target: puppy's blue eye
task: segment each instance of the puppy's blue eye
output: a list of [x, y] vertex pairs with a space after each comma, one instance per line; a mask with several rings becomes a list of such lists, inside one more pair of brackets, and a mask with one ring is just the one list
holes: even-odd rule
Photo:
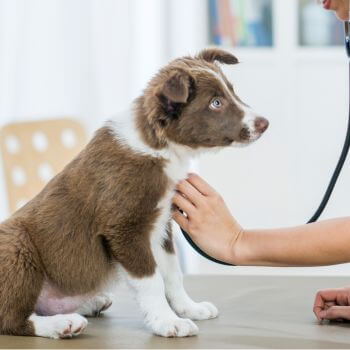
[[216, 98], [214, 99], [213, 99], [210, 105], [212, 108], [217, 109], [221, 107], [222, 105], [221, 101], [219, 100], [221, 99]]

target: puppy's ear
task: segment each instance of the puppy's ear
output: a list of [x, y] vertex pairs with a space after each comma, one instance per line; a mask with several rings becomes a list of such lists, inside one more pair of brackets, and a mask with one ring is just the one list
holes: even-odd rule
[[186, 103], [189, 96], [190, 81], [190, 77], [188, 73], [184, 71], [175, 71], [165, 82], [162, 88], [162, 94], [168, 99], [172, 102], [179, 103]]
[[190, 74], [190, 73], [184, 70], [176, 70], [169, 75], [161, 87], [158, 93], [158, 97], [165, 111], [168, 116], [175, 117], [179, 115], [183, 107], [188, 101], [193, 89], [193, 79]]
[[205, 49], [200, 52], [196, 57], [197, 59], [201, 59], [206, 61], [212, 63], [215, 61], [226, 64], [235, 64], [239, 63], [238, 59], [235, 56], [228, 52], [220, 49], [216, 49], [214, 48], [212, 49]]

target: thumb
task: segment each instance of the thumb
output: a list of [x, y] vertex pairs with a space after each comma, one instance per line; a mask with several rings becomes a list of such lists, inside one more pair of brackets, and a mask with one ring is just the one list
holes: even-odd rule
[[345, 319], [350, 320], [350, 307], [348, 306], [331, 306], [326, 310], [322, 310], [319, 314], [320, 318], [325, 319], [332, 320], [342, 318], [340, 319]]

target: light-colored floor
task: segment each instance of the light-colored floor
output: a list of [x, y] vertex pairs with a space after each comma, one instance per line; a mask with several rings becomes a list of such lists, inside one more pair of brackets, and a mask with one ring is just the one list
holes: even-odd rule
[[91, 319], [85, 333], [76, 338], [68, 340], [51, 340], [35, 337], [20, 337], [0, 336], [0, 348], [209, 348], [345, 348], [350, 348], [350, 324], [318, 324], [312, 312], [313, 298], [318, 289], [337, 287], [348, 285], [350, 278], [326, 277], [230, 276], [187, 276], [185, 280], [186, 289], [196, 301], [208, 300], [214, 302], [219, 309], [220, 315], [218, 319], [197, 322], [201, 332], [197, 337], [167, 339], [152, 335], [144, 326], [136, 304], [128, 290], [123, 288], [117, 291], [114, 304], [104, 317]]

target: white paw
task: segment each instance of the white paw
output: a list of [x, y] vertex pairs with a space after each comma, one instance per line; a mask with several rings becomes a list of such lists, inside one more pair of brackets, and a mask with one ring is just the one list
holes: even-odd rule
[[154, 333], [161, 336], [168, 337], [184, 337], [196, 335], [198, 334], [198, 328], [192, 321], [188, 319], [175, 318], [173, 319], [158, 319], [155, 321], [148, 323]]
[[111, 295], [106, 293], [102, 293], [95, 296], [82, 305], [76, 312], [82, 315], [89, 317], [96, 317], [100, 316], [101, 312], [102, 312], [108, 309], [112, 304], [112, 302]]
[[172, 305], [174, 310], [180, 317], [185, 317], [194, 320], [204, 320], [218, 317], [218, 311], [216, 307], [212, 303], [206, 302], [202, 302], [198, 303], [192, 302], [191, 303], [185, 302], [187, 303], [177, 304]]
[[80, 334], [87, 326], [88, 322], [85, 318], [78, 314], [74, 313], [75, 314], [60, 314], [52, 316], [32, 316], [30, 318], [33, 322], [36, 335], [55, 339], [71, 338]]

